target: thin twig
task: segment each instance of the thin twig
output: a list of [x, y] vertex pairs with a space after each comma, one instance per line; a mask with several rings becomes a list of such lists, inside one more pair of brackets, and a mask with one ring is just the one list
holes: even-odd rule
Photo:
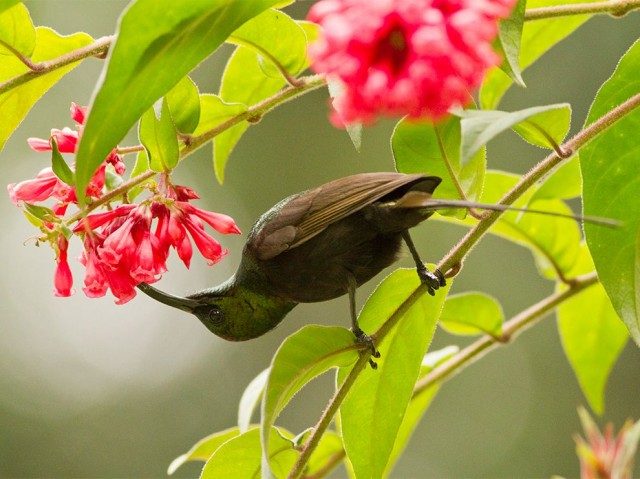
[[554, 6], [534, 8], [526, 10], [524, 18], [527, 21], [538, 20], [559, 17], [586, 14], [609, 14], [617, 17], [621, 17], [633, 10], [640, 8], [640, 0], [612, 0], [589, 3], [569, 4], [565, 4]]

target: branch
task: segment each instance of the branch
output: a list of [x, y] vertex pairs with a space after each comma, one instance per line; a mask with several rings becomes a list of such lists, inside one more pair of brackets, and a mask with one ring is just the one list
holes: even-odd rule
[[79, 61], [88, 57], [105, 55], [108, 50], [115, 37], [113, 36], [105, 36], [97, 40], [91, 44], [63, 55], [54, 59], [37, 63], [30, 63], [26, 65], [31, 69], [29, 71], [10, 79], [0, 84], [0, 95], [10, 90], [33, 79], [70, 64]]
[[612, 0], [590, 3], [568, 4], [547, 7], [533, 8], [526, 11], [524, 17], [525, 21], [529, 21], [575, 15], [586, 14], [609, 14], [616, 17], [621, 17], [633, 10], [640, 8], [640, 0]]

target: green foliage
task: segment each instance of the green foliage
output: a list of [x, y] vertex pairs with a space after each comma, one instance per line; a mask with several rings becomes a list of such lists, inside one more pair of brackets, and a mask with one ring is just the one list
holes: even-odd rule
[[[615, 309], [627, 326], [635, 342], [640, 345], [640, 196], [640, 178], [637, 157], [640, 147], [637, 141], [637, 133], [640, 127], [640, 112], [635, 110], [619, 120], [583, 148], [580, 155], [580, 162], [583, 180], [583, 201], [585, 214], [602, 216], [620, 220], [622, 224], [621, 228], [611, 229], [585, 225], [586, 238], [600, 279]], [[640, 68], [640, 42], [636, 42], [621, 59], [611, 78], [604, 83], [595, 98], [585, 124], [589, 125], [604, 114], [630, 97], [640, 93], [640, 78], [637, 73]]]
[[178, 164], [179, 158], [179, 150], [177, 134], [167, 101], [164, 98], [146, 112], [145, 112], [140, 120], [139, 135], [140, 142], [143, 144], [147, 151], [150, 168], [157, 172], [169, 172]]
[[520, 68], [519, 58], [522, 32], [524, 25], [524, 17], [527, 0], [518, 0], [509, 18], [500, 22], [499, 27], [498, 42], [499, 50], [504, 58], [500, 68], [519, 86], [525, 87]]
[[68, 185], [73, 186], [75, 182], [74, 178], [74, 174], [70, 167], [67, 164], [59, 150], [56, 138], [51, 136], [50, 142], [52, 147], [52, 167], [53, 171], [58, 178], [62, 181]]
[[238, 427], [228, 429], [214, 433], [200, 440], [186, 453], [179, 456], [169, 465], [167, 473], [171, 476], [180, 466], [189, 461], [202, 461], [206, 462], [221, 445], [241, 434]]
[[130, 5], [120, 20], [116, 41], [112, 48], [104, 79], [94, 98], [77, 154], [76, 178], [79, 190], [83, 191], [94, 171], [107, 155], [125, 135], [137, 120], [155, 101], [174, 87], [183, 77], [223, 43], [230, 33], [243, 23], [275, 4], [277, 0], [257, 0], [250, 2], [239, 0], [194, 0], [187, 3], [178, 3], [167, 0], [138, 0]]
[[12, 55], [16, 52], [27, 58], [31, 57], [36, 44], [36, 32], [27, 9], [21, 2], [16, 4], [0, 13], [0, 55]]
[[[142, 174], [150, 169], [150, 164], [148, 155], [146, 150], [138, 152], [133, 168], [131, 169], [130, 178], [134, 178]], [[143, 190], [144, 183], [129, 190], [128, 197], [130, 201], [133, 201]]]
[[0, 0], [0, 14], [1, 14], [6, 10], [19, 3], [19, 0]]
[[185, 76], [179, 83], [166, 94], [165, 99], [168, 104], [172, 119], [175, 126], [176, 130], [182, 133], [191, 133], [195, 130], [199, 123], [200, 117], [200, 100], [199, 91], [197, 86], [190, 77]]
[[452, 295], [447, 298], [440, 319], [440, 326], [447, 331], [454, 334], [469, 335], [488, 334], [499, 339], [502, 332], [502, 324], [504, 320], [504, 315], [500, 303], [494, 298], [484, 293], [478, 292], [467, 292], [459, 294]]
[[253, 414], [256, 408], [260, 403], [262, 399], [267, 380], [269, 375], [270, 370], [269, 368], [264, 370], [251, 381], [244, 391], [239, 403], [238, 412], [238, 427], [241, 433], [246, 432], [249, 428]]
[[580, 196], [582, 188], [579, 159], [576, 155], [569, 160], [563, 163], [542, 181], [532, 197], [532, 200], [541, 199], [571, 199]]

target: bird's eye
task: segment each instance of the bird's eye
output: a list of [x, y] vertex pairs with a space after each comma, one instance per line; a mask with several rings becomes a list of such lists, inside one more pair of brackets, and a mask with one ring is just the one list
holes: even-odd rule
[[213, 306], [209, 309], [208, 314], [208, 319], [215, 325], [221, 324], [222, 323], [224, 319], [224, 314], [223, 312], [220, 308]]

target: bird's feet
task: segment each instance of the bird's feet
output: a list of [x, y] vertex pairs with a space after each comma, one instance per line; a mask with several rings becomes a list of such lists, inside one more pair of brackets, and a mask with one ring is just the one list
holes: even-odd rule
[[[373, 358], [380, 358], [380, 352], [376, 349], [375, 344], [373, 338], [365, 333], [358, 327], [354, 327], [352, 330], [354, 334], [356, 339], [356, 343], [366, 345], [370, 351]], [[377, 364], [374, 360], [370, 358], [369, 363], [372, 369], [377, 369]]]
[[446, 285], [446, 281], [444, 276], [442, 272], [437, 268], [433, 273], [429, 271], [426, 267], [422, 266], [417, 268], [417, 272], [419, 277], [421, 281], [427, 288], [428, 293], [432, 296], [434, 296], [437, 289]]

